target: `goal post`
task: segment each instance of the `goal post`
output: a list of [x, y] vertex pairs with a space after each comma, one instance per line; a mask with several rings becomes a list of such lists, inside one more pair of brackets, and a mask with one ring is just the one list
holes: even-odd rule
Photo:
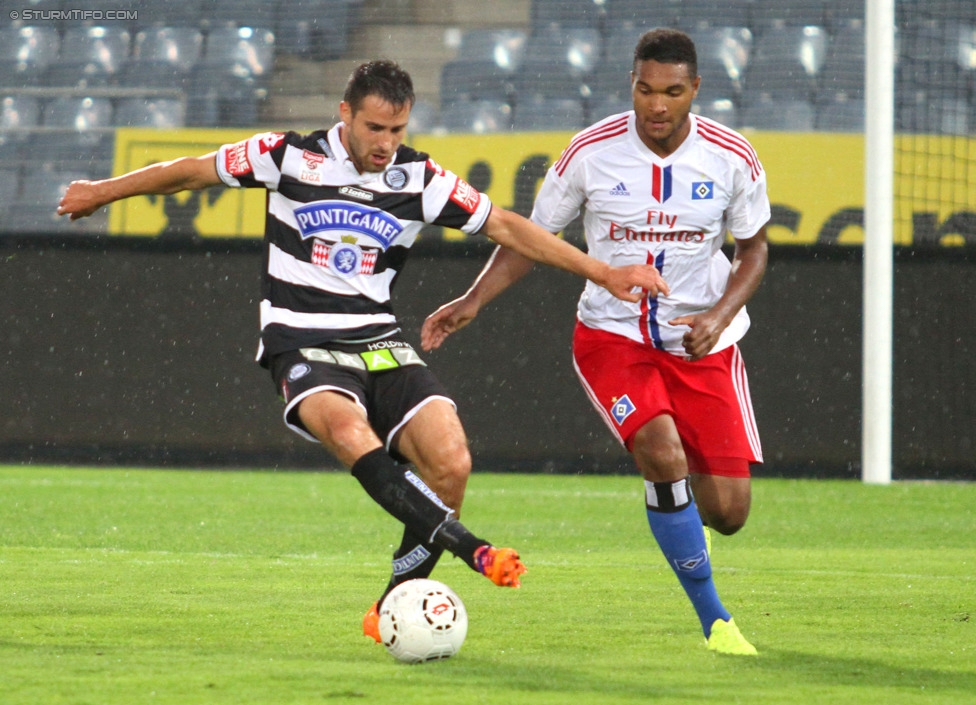
[[894, 0], [866, 0], [866, 64], [865, 105], [869, 106], [865, 118], [865, 233], [863, 263], [862, 422], [862, 479], [865, 483], [888, 484], [892, 478], [892, 405], [894, 182], [894, 110], [895, 22]]

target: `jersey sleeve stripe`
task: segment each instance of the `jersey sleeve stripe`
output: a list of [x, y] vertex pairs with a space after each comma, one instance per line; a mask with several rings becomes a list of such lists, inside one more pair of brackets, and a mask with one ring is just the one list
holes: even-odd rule
[[629, 115], [625, 114], [616, 119], [602, 125], [597, 125], [578, 134], [571, 142], [555, 164], [556, 173], [562, 176], [571, 160], [580, 149], [591, 144], [626, 133]]
[[707, 125], [699, 119], [698, 124], [698, 132], [704, 139], [738, 155], [749, 165], [753, 181], [757, 179], [762, 170], [758, 157], [749, 143], [743, 139], [727, 131], [715, 129], [711, 125]]

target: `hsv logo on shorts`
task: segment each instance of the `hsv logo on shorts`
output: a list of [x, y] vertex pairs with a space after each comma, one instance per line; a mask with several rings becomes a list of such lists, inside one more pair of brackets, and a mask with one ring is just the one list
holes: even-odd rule
[[480, 201], [480, 193], [461, 178], [458, 178], [450, 198], [468, 213], [474, 213]]
[[625, 395], [613, 401], [612, 406], [610, 410], [613, 417], [618, 425], [622, 425], [628, 416], [634, 412], [636, 408], [627, 395]]

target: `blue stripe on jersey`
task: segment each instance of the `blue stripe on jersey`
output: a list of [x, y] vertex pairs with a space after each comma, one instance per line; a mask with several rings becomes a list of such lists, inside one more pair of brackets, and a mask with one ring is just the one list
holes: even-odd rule
[[[664, 345], [661, 338], [660, 329], [657, 319], [657, 313], [659, 304], [658, 297], [649, 298], [648, 317], [649, 329], [653, 345], [659, 349], [664, 349]], [[665, 252], [661, 251], [655, 258], [654, 263], [655, 268], [663, 275], [663, 271]]]

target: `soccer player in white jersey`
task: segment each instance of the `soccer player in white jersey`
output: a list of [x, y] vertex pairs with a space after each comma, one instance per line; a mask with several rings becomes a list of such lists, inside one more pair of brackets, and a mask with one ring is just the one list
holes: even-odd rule
[[[531, 258], [584, 276], [627, 300], [639, 301], [641, 288], [667, 290], [659, 271], [645, 264], [617, 268], [590, 257], [517, 214], [493, 206], [488, 198], [423, 154], [403, 144], [414, 97], [411, 77], [392, 61], [374, 61], [354, 70], [340, 105], [341, 122], [328, 131], [259, 134], [206, 155], [160, 163], [107, 180], [72, 182], [57, 211], [77, 220], [116, 200], [144, 194], [166, 194], [215, 186], [262, 188], [268, 191], [259, 355], [285, 400], [285, 423], [303, 437], [320, 442], [356, 476], [370, 496], [405, 526], [386, 591], [407, 579], [428, 577], [445, 549], [500, 586], [518, 587], [525, 567], [514, 549], [498, 548], [472, 534], [457, 520], [472, 464], [467, 441], [452, 399], [403, 337], [390, 302], [393, 285], [424, 222], [482, 234]], [[379, 642], [377, 600], [363, 618], [363, 633]], [[417, 474], [398, 464], [412, 462]]]
[[[637, 44], [631, 76], [634, 110], [606, 118], [576, 135], [548, 172], [530, 218], [554, 234], [564, 229], [585, 205], [584, 228], [589, 254], [612, 265], [651, 263], [660, 271], [671, 290], [647, 293], [638, 303], [619, 301], [588, 283], [579, 302], [573, 347], [575, 369], [587, 395], [610, 430], [632, 454], [645, 482], [646, 511], [651, 531], [698, 613], [709, 650], [753, 656], [755, 648], [744, 638], [720, 600], [713, 581], [705, 525], [727, 535], [743, 527], [750, 509], [750, 464], [762, 461], [744, 365], [737, 343], [750, 325], [745, 305], [759, 285], [767, 262], [766, 224], [770, 216], [765, 173], [751, 145], [742, 135], [690, 111], [700, 83], [695, 46], [686, 33], [658, 28], [642, 35]], [[465, 295], [435, 311], [424, 323], [421, 345], [428, 350], [439, 347], [448, 335], [470, 322], [483, 306], [530, 270], [532, 262], [501, 246]], [[728, 232], [736, 246], [731, 263], [721, 249]]]

